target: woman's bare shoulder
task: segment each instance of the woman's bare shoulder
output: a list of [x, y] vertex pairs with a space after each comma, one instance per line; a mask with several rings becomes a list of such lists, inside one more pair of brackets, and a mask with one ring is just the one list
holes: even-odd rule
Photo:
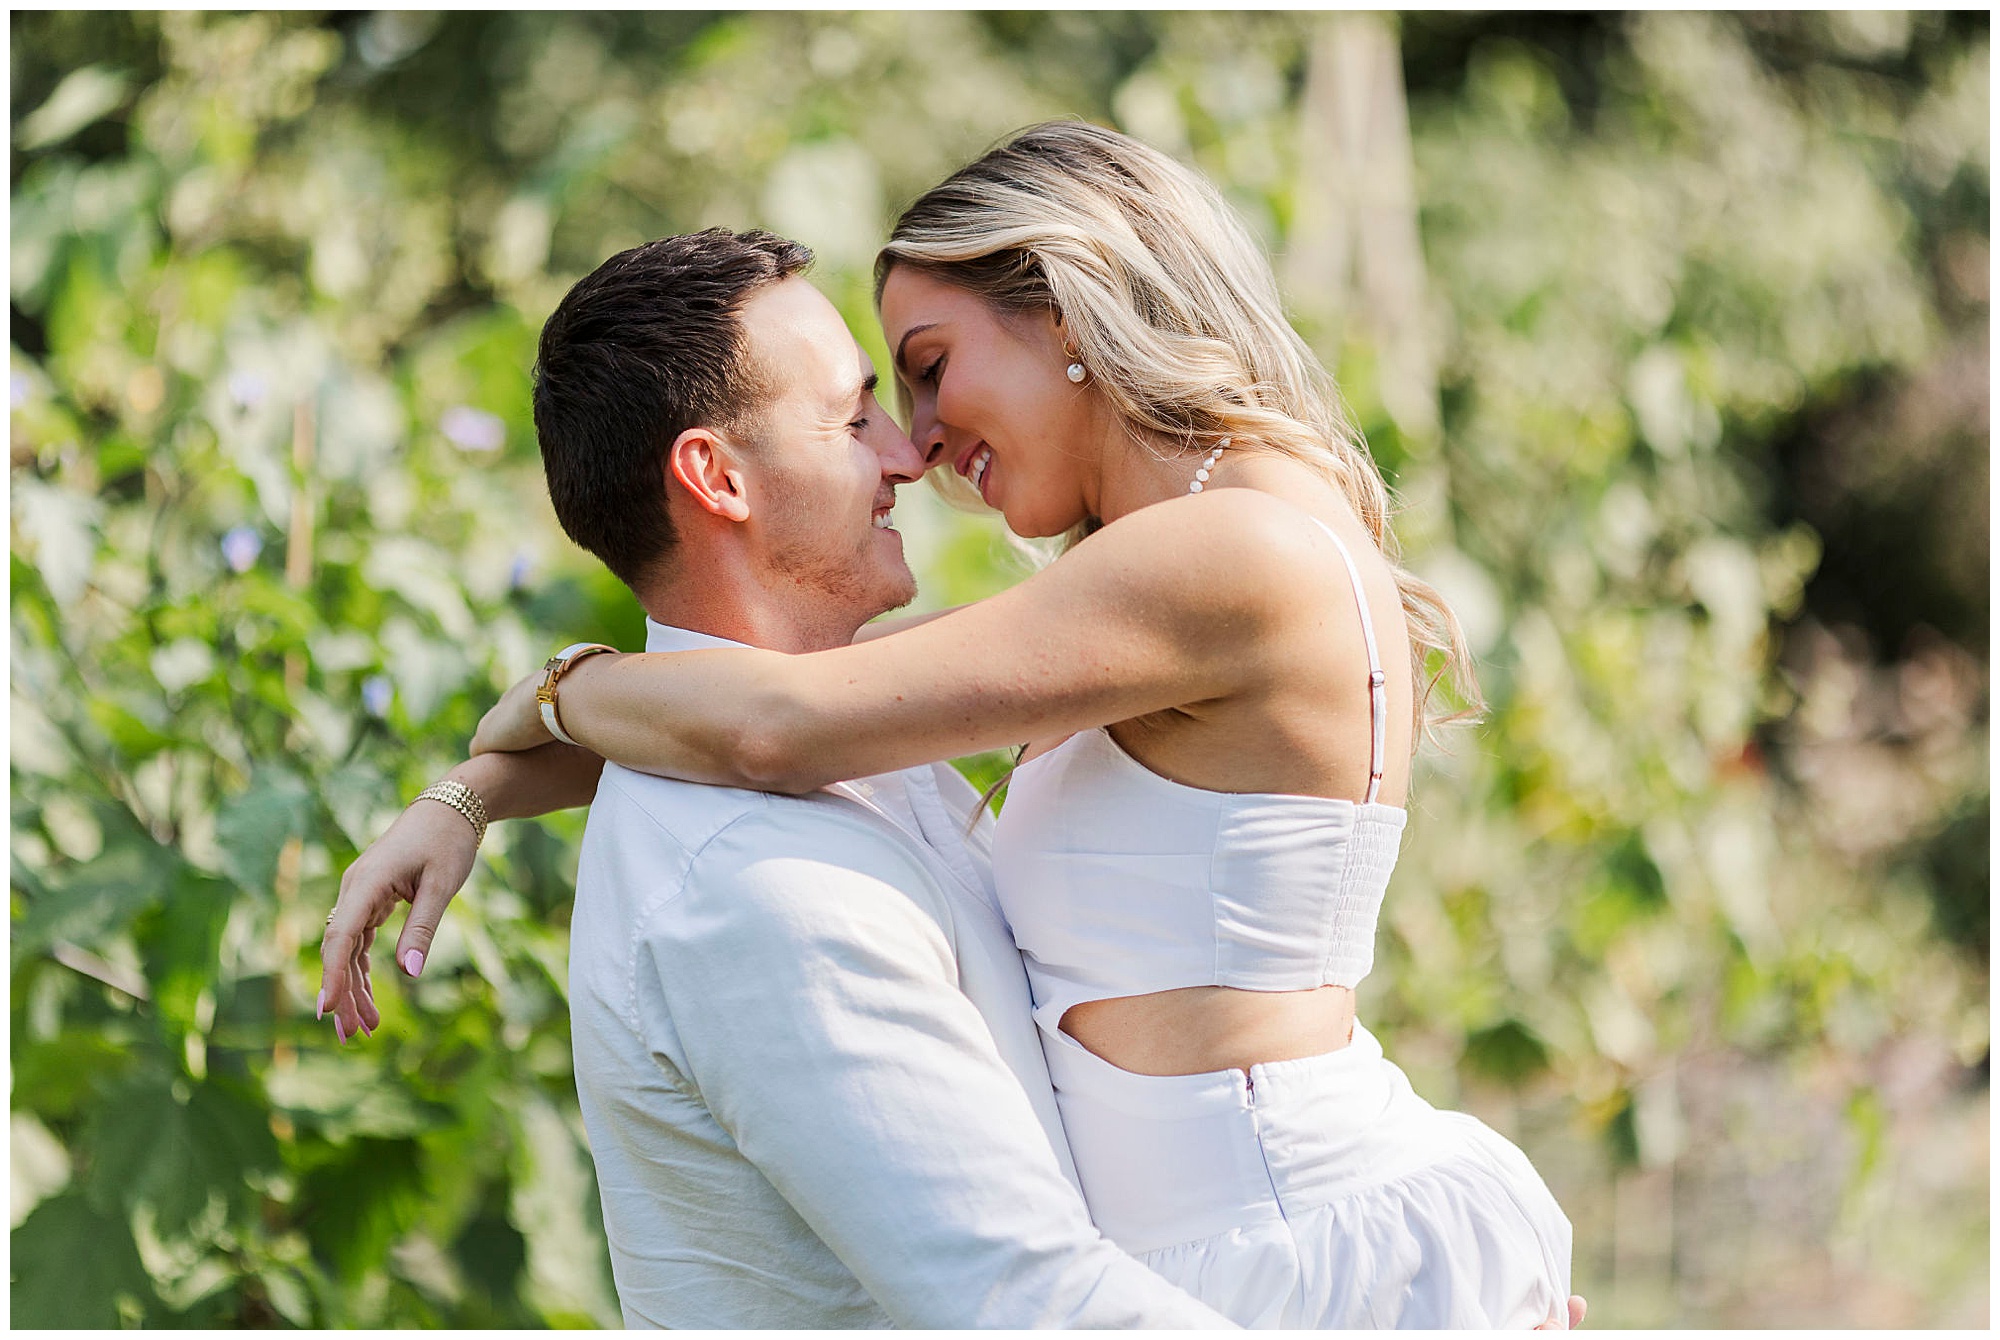
[[1311, 513], [1295, 503], [1255, 488], [1219, 488], [1143, 507], [1102, 528], [1077, 547], [1096, 546], [1099, 560], [1134, 565], [1158, 576], [1164, 584], [1180, 583], [1230, 595], [1232, 603], [1252, 604], [1269, 597], [1283, 602], [1288, 589], [1302, 578], [1318, 572], [1331, 556], [1323, 530]]

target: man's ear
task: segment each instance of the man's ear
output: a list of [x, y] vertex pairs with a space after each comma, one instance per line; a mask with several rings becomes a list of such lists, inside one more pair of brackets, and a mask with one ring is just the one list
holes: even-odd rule
[[665, 462], [669, 477], [692, 499], [696, 506], [726, 521], [743, 522], [750, 516], [743, 467], [737, 453], [712, 429], [696, 427], [683, 431], [669, 447]]

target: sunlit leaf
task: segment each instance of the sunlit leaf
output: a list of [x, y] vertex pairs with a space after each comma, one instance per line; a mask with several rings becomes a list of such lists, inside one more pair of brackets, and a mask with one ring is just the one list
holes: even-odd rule
[[144, 839], [109, 840], [101, 856], [47, 883], [45, 892], [33, 902], [13, 929], [12, 954], [17, 966], [26, 956], [44, 951], [58, 939], [89, 947], [128, 924], [138, 913], [164, 896], [180, 865], [172, 852]]
[[16, 136], [16, 147], [23, 150], [42, 149], [61, 142], [109, 112], [123, 101], [127, 85], [124, 76], [94, 64], [75, 70], [60, 83], [46, 101], [23, 119]]

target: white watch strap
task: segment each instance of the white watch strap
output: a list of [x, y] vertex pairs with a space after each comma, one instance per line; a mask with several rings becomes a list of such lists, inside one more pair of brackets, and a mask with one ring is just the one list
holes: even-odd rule
[[[547, 685], [552, 695], [556, 684], [580, 655], [616, 650], [601, 643], [579, 642], [564, 648], [556, 654], [547, 673], [549, 677]], [[555, 703], [538, 697], [538, 705], [543, 723], [554, 738], [564, 743], [581, 747], [579, 743], [563, 729], [559, 721]]]
[[551, 735], [561, 742], [572, 745], [579, 744], [561, 726], [553, 703], [543, 701], [538, 704], [543, 722]]

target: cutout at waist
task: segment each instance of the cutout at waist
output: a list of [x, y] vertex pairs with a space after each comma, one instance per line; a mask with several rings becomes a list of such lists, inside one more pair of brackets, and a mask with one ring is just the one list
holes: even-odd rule
[[1355, 1024], [1355, 993], [1350, 987], [1330, 986], [1298, 990], [1266, 991], [1217, 986], [1200, 986], [1078, 1003], [1063, 1013], [1057, 1026], [1063, 1033], [1101, 1060], [1132, 1074], [1157, 1077], [1198, 1075], [1227, 1070], [1247, 1072], [1254, 1066], [1326, 1054], [1348, 1046]]

